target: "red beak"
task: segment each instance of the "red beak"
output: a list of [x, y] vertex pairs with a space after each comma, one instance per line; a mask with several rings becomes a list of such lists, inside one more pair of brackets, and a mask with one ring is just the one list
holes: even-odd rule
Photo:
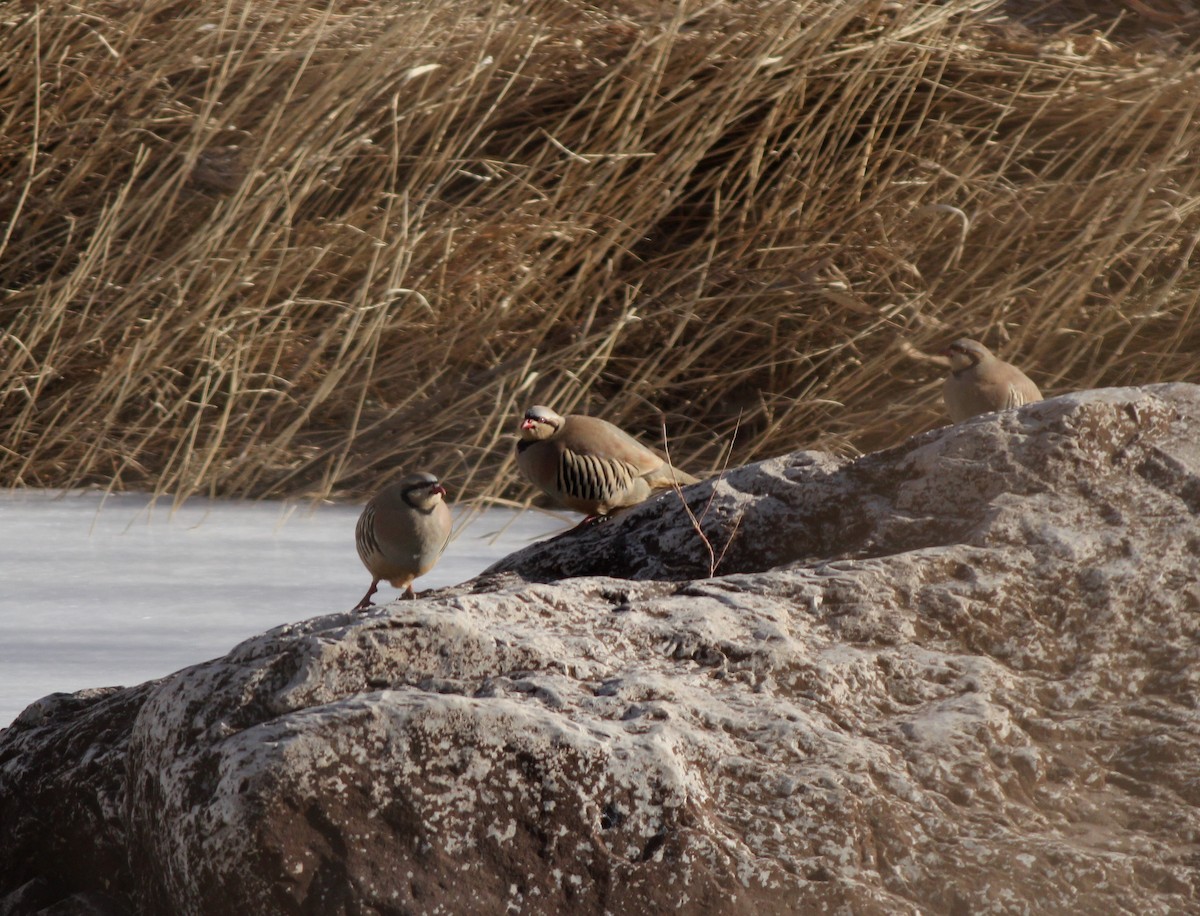
[[431, 493], [435, 494], [439, 494], [445, 497], [448, 495], [446, 488], [439, 483], [435, 485], [431, 488]]
[[522, 421], [520, 429], [525, 430], [534, 428], [537, 424], [536, 420], [530, 418], [526, 418]]

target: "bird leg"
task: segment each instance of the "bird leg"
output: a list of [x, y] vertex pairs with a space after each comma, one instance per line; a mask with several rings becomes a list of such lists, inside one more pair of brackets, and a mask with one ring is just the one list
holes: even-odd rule
[[407, 586], [404, 595], [404, 599], [409, 600], [415, 600], [417, 596], [411, 582]]
[[359, 603], [355, 606], [354, 611], [364, 610], [372, 606], [371, 598], [376, 592], [378, 588], [379, 578], [373, 579], [369, 589]]

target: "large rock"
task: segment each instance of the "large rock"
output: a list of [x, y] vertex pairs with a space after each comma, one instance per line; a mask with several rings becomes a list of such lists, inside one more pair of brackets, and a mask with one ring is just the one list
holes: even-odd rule
[[470, 584], [359, 617], [335, 615], [272, 631], [211, 662], [131, 690], [42, 701], [0, 737], [0, 914], [73, 900], [98, 912], [187, 913], [864, 913], [1195, 912], [1200, 895], [1200, 388], [1183, 384], [1081, 393], [937, 430], [853, 462], [802, 452], [732, 471], [715, 481], [664, 496], [618, 519], [530, 547]]

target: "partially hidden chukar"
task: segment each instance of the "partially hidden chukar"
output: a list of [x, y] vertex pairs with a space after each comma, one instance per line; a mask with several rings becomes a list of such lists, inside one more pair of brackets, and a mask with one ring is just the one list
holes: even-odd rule
[[1039, 389], [1020, 369], [996, 357], [983, 344], [971, 339], [963, 338], [953, 342], [945, 351], [951, 362], [951, 374], [946, 378], [943, 388], [944, 402], [952, 421], [956, 423], [979, 414], [1013, 408], [1043, 399]]
[[601, 419], [579, 415], [562, 416], [545, 406], [533, 406], [525, 414], [520, 427], [520, 440], [517, 444], [517, 465], [531, 482], [562, 505], [590, 517], [607, 515], [617, 509], [634, 505], [648, 498], [654, 491], [699, 482], [696, 478], [671, 466], [662, 454], [646, 446], [616, 426]]
[[415, 598], [412, 581], [433, 568], [448, 542], [452, 525], [451, 512], [444, 499], [447, 491], [433, 474], [422, 472], [409, 475], [383, 489], [369, 500], [358, 520], [355, 535], [357, 551], [364, 565], [373, 577], [370, 587], [354, 610], [368, 608], [381, 580], [386, 580], [394, 587], [405, 590], [406, 597]]

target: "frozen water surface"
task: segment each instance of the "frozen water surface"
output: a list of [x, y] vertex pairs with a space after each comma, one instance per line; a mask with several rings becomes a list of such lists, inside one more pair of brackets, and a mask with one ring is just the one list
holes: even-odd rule
[[[223, 654], [241, 641], [279, 624], [349, 609], [361, 598], [371, 580], [355, 553], [353, 532], [360, 506], [295, 503], [192, 500], [173, 510], [169, 500], [152, 501], [143, 495], [0, 491], [0, 729], [32, 701], [53, 692], [138, 683]], [[492, 509], [475, 516], [456, 535], [435, 570], [415, 583], [418, 591], [468, 580], [494, 561], [534, 540], [564, 529], [576, 520], [542, 513]], [[375, 599], [386, 604], [400, 593], [383, 583]], [[459, 509], [456, 522], [466, 521], [466, 511]]]

